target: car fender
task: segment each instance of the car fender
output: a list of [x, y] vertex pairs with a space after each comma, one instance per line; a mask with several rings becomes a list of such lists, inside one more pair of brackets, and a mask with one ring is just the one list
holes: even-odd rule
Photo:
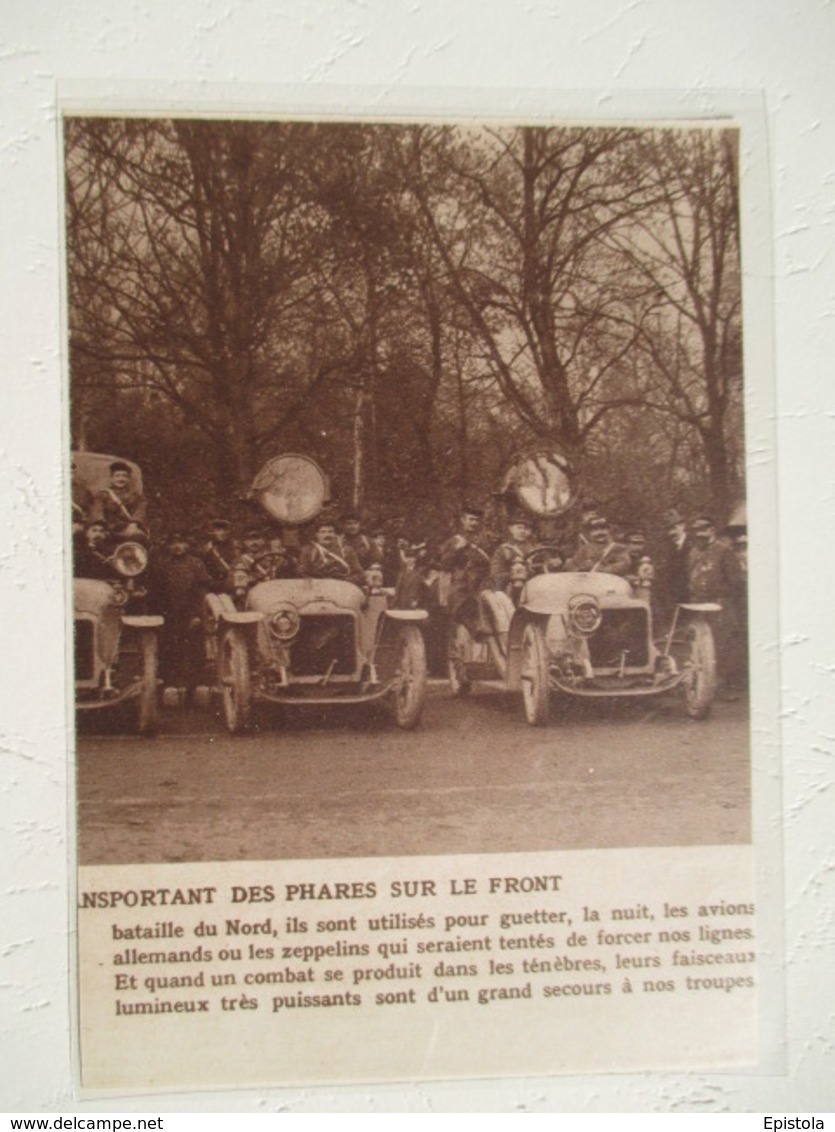
[[398, 609], [389, 609], [384, 611], [384, 618], [397, 621], [418, 622], [428, 620], [428, 611], [421, 609], [414, 609], [410, 610]]
[[510, 625], [508, 637], [508, 661], [506, 681], [508, 691], [521, 691], [522, 641], [525, 628], [532, 622], [538, 622], [545, 632], [547, 628], [550, 614], [534, 613], [526, 609], [519, 609], [515, 613]]
[[161, 628], [164, 623], [164, 617], [160, 615], [145, 615], [123, 614], [121, 619], [124, 626], [130, 628], [141, 630], [142, 629], [156, 629]]

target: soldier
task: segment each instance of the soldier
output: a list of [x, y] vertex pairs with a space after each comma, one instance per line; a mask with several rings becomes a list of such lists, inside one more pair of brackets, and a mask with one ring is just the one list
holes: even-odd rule
[[94, 520], [86, 525], [82, 534], [74, 540], [74, 556], [73, 571], [75, 577], [102, 580], [112, 580], [114, 576], [114, 569], [109, 560], [106, 552], [108, 541], [108, 534], [105, 524], [99, 520]]
[[231, 588], [236, 604], [241, 606], [249, 589], [258, 582], [269, 580], [270, 573], [265, 560], [268, 550], [267, 540], [264, 531], [259, 527], [250, 527], [244, 533], [241, 550], [233, 565], [231, 573]]
[[406, 609], [428, 608], [430, 599], [427, 583], [427, 575], [430, 569], [427, 557], [427, 544], [423, 542], [418, 544], [411, 544], [400, 551], [401, 566], [397, 581], [393, 604], [393, 608]]
[[146, 517], [147, 503], [143, 495], [131, 486], [132, 469], [126, 462], [117, 460], [109, 465], [110, 483], [107, 488], [96, 493], [91, 518], [103, 520], [111, 536], [123, 538], [147, 537]]
[[349, 547], [343, 547], [339, 541], [334, 521], [325, 517], [319, 521], [314, 529], [314, 539], [302, 547], [299, 563], [299, 573], [301, 577], [330, 578], [349, 581], [358, 586], [365, 585], [365, 575], [354, 551]]
[[166, 553], [158, 563], [155, 571], [156, 597], [160, 611], [165, 619], [160, 641], [160, 667], [165, 686], [176, 689], [181, 703], [187, 702], [203, 677], [203, 661], [202, 606], [204, 597], [212, 588], [213, 583], [205, 564], [197, 555], [191, 552], [188, 537], [183, 531], [177, 530], [169, 535], [166, 546]]
[[532, 540], [532, 524], [528, 518], [521, 514], [510, 517], [508, 528], [509, 538], [499, 545], [493, 553], [490, 568], [490, 576], [493, 589], [510, 594], [511, 587], [518, 598], [519, 582], [524, 583], [528, 573], [527, 559], [537, 546]]
[[627, 534], [626, 547], [630, 560], [630, 570], [626, 576], [633, 588], [633, 595], [650, 604], [650, 592], [654, 575], [654, 568], [650, 558], [646, 553], [646, 540], [643, 530], [633, 529]]
[[694, 544], [688, 559], [689, 600], [695, 603], [716, 602], [722, 609], [710, 617], [716, 648], [718, 695], [728, 701], [738, 699], [738, 684], [740, 676], [738, 669], [739, 656], [735, 656], [733, 639], [739, 628], [741, 611], [745, 598], [745, 584], [738, 559], [734, 551], [716, 538], [716, 525], [712, 517], [703, 514], [690, 523]]
[[355, 553], [363, 569], [368, 568], [374, 560], [374, 555], [372, 543], [368, 535], [362, 530], [360, 517], [354, 512], [348, 512], [342, 517], [341, 526], [341, 540], [343, 547], [348, 547]]
[[217, 589], [224, 590], [231, 588], [231, 577], [233, 566], [238, 556], [237, 544], [232, 535], [231, 523], [223, 518], [214, 518], [209, 525], [209, 539], [205, 544], [200, 555]]
[[449, 604], [452, 612], [467, 597], [477, 592], [488, 578], [490, 570], [490, 557], [482, 544], [479, 534], [484, 511], [471, 505], [465, 505], [461, 512], [458, 532], [449, 538], [439, 550], [439, 568], [450, 573], [450, 587]]
[[288, 547], [285, 543], [282, 531], [277, 527], [272, 527], [265, 532], [265, 549], [258, 561], [260, 571], [265, 575], [264, 580], [293, 578], [297, 576], [297, 568], [295, 548]]
[[588, 541], [580, 544], [576, 553], [566, 564], [566, 570], [580, 572], [598, 571], [623, 576], [628, 575], [631, 567], [631, 560], [625, 547], [614, 540], [611, 536], [608, 524], [605, 518], [598, 516], [588, 523]]
[[668, 546], [665, 575], [666, 590], [669, 600], [674, 604], [681, 604], [688, 600], [689, 590], [688, 559], [694, 542], [688, 535], [685, 520], [677, 509], [672, 508], [664, 513], [663, 518], [668, 540]]

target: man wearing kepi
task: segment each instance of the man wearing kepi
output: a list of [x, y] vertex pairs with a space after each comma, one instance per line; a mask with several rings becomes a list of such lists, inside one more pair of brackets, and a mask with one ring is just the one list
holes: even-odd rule
[[440, 568], [450, 573], [450, 593], [449, 604], [451, 613], [469, 596], [477, 592], [485, 582], [490, 572], [490, 557], [482, 544], [479, 534], [484, 511], [467, 503], [462, 508], [459, 523], [459, 530], [443, 544], [438, 557]]
[[588, 542], [580, 542], [576, 553], [566, 564], [567, 571], [586, 572], [598, 571], [623, 576], [629, 575], [631, 567], [631, 559], [625, 547], [612, 538], [607, 520], [600, 515], [589, 522]]
[[696, 603], [712, 602], [721, 606], [721, 610], [711, 615], [711, 626], [715, 640], [717, 660], [718, 694], [723, 700], [735, 700], [738, 695], [739, 673], [734, 670], [734, 651], [732, 645], [732, 636], [739, 624], [740, 612], [745, 599], [745, 584], [738, 558], [732, 549], [716, 539], [716, 524], [711, 516], [703, 515], [693, 520], [691, 528], [694, 544], [688, 559], [689, 601]]
[[536, 545], [532, 540], [532, 524], [524, 514], [511, 515], [508, 527], [508, 538], [496, 548], [492, 556], [490, 573], [492, 586], [497, 591], [506, 593], [513, 599], [518, 599], [519, 582], [523, 584], [527, 577], [527, 558], [536, 549]]
[[110, 478], [109, 486], [96, 494], [91, 518], [99, 519], [104, 522], [111, 536], [125, 538], [133, 538], [146, 535], [147, 504], [143, 495], [131, 485], [132, 473], [130, 465], [123, 461], [115, 461], [109, 466]]
[[312, 540], [302, 548], [299, 564], [299, 574], [303, 577], [343, 579], [349, 581], [358, 586], [364, 586], [365, 576], [357, 556], [350, 547], [343, 547], [338, 538], [334, 520], [323, 516], [315, 526]]

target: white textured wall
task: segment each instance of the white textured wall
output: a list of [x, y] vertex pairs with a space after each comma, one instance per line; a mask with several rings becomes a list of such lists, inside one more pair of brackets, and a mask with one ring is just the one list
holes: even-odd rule
[[[835, 127], [833, 123], [835, 10], [830, 0], [450, 0], [90, 0], [1, 0], [0, 15], [0, 357], [3, 365], [0, 430], [0, 621], [3, 639], [0, 726], [3, 888], [0, 921], [0, 1109], [11, 1111], [252, 1109], [329, 1110], [832, 1110], [833, 841], [832, 794], [835, 609], [830, 580], [835, 553], [833, 534], [835, 307], [832, 228], [835, 205]], [[762, 90], [767, 108], [772, 154], [775, 326], [745, 325], [746, 336], [774, 334], [776, 343], [783, 691], [788, 1070], [785, 1077], [632, 1076], [342, 1090], [194, 1096], [82, 1104], [74, 1101], [68, 1051], [66, 781], [64, 759], [61, 454], [63, 444], [57, 140], [55, 80], [153, 83], [162, 105], [170, 99], [169, 83], [370, 84], [409, 101], [408, 87], [603, 91]]]

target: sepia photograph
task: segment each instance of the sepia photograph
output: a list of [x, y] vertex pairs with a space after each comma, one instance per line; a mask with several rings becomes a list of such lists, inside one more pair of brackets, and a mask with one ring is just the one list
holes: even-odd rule
[[831, 1108], [826, 956], [831, 950], [831, 605], [825, 564], [831, 535], [831, 132], [826, 114], [831, 13], [807, 1], [796, 11], [647, 3], [278, 3], [69, 4], [9, 9], [0, 85], [4, 327], [2, 585], [4, 657], [3, 1103], [8, 1112], [183, 1118], [224, 1111], [271, 1117], [346, 1111], [770, 1114], [774, 1122]]
[[738, 126], [732, 121], [530, 125], [65, 116], [63, 123], [69, 352], [78, 859], [80, 865], [378, 857], [751, 844], [748, 690], [747, 557]]

